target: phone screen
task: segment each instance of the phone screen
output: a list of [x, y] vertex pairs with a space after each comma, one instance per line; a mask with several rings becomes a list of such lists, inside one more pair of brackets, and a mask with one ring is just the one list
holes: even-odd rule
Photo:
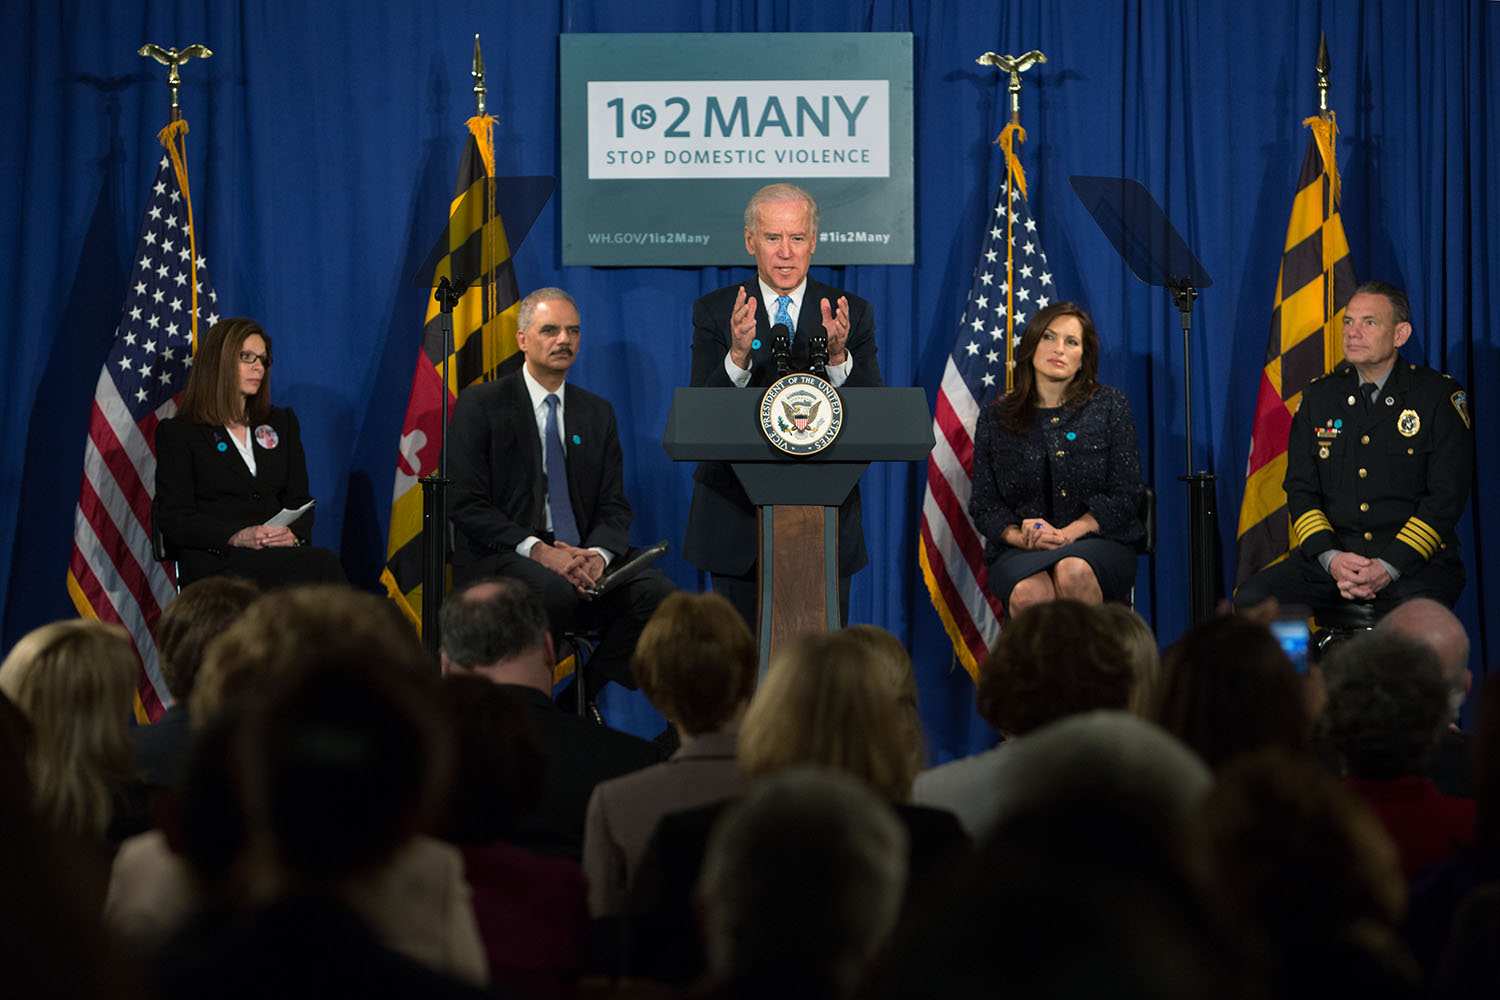
[[1298, 673], [1306, 673], [1308, 664], [1309, 630], [1306, 620], [1276, 620], [1271, 625], [1271, 631]]

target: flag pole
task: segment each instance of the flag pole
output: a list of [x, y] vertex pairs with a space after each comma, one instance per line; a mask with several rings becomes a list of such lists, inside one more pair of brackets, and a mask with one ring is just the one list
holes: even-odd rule
[[[1330, 62], [1325, 31], [1321, 36], [1317, 61], [1315, 65], [1319, 95], [1319, 114], [1303, 123], [1311, 127], [1323, 159], [1327, 181], [1324, 187], [1323, 219], [1333, 218], [1340, 200], [1340, 183], [1336, 161], [1336, 144], [1337, 128], [1335, 115], [1328, 105]], [[1324, 280], [1324, 348], [1325, 368], [1331, 369], [1330, 357], [1342, 354], [1342, 332], [1333, 328], [1332, 320], [1338, 311], [1334, 281]], [[1323, 270], [1324, 275], [1331, 274], [1334, 264], [1334, 249], [1326, 239], [1322, 240]]]
[[196, 237], [185, 154], [185, 135], [188, 131], [188, 126], [182, 115], [179, 101], [180, 75], [179, 68], [191, 58], [210, 58], [214, 54], [206, 46], [196, 43], [179, 50], [146, 43], [136, 51], [139, 56], [152, 58], [169, 68], [168, 77], [170, 97], [169, 124], [158, 133], [158, 137], [168, 154], [185, 204], [192, 280], [190, 284], [190, 344], [195, 353], [198, 342], [198, 255], [196, 251]]
[[[467, 283], [457, 283], [446, 274], [438, 282], [433, 295], [439, 305], [439, 322], [443, 337], [439, 420], [440, 424], [440, 449], [436, 471], [420, 480], [423, 491], [423, 587], [421, 617], [422, 637], [427, 648], [435, 654], [440, 651], [439, 612], [447, 591], [448, 538], [447, 491], [451, 481], [448, 476], [448, 434], [451, 409], [449, 400], [450, 368], [454, 339], [453, 312], [466, 290]], [[485, 73], [478, 32], [476, 33], [471, 69], [476, 106], [476, 120], [485, 117]]]
[[1007, 393], [1013, 389], [1016, 337], [1014, 313], [1014, 246], [1013, 231], [1015, 215], [1014, 200], [1018, 191], [1022, 198], [1027, 197], [1026, 178], [1013, 144], [1026, 142], [1026, 134], [1020, 123], [1021, 73], [1038, 63], [1046, 63], [1046, 56], [1039, 50], [1032, 50], [1020, 56], [1002, 55], [988, 51], [975, 60], [982, 65], [992, 65], [1009, 74], [1010, 120], [994, 142], [1002, 147], [1006, 163], [1006, 260], [1005, 283], [1006, 307], [1006, 354], [1005, 389]]

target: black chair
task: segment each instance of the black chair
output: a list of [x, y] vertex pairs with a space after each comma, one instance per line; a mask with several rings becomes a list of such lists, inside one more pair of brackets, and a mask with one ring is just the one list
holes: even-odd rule
[[[1144, 535], [1137, 547], [1139, 555], [1154, 556], [1157, 548], [1157, 496], [1154, 488], [1148, 485], [1143, 485], [1138, 504], [1138, 513], [1144, 525]], [[1135, 587], [1133, 582], [1129, 594], [1128, 603], [1131, 608], [1135, 609]]]
[[[562, 632], [557, 655], [560, 661], [570, 655], [575, 659], [573, 678], [576, 698], [576, 714], [583, 718], [589, 715], [589, 706], [586, 691], [586, 671], [602, 636], [598, 629], [578, 629]], [[602, 717], [593, 720], [602, 723]]]
[[1313, 615], [1313, 632], [1311, 644], [1316, 659], [1321, 660], [1330, 647], [1343, 639], [1364, 631], [1372, 630], [1379, 619], [1372, 601], [1344, 601], [1338, 605], [1318, 611]]
[[180, 592], [179, 572], [177, 562], [177, 547], [171, 543], [162, 530], [159, 523], [157, 499], [153, 496], [150, 509], [150, 535], [152, 555], [154, 559], [168, 568], [175, 588]]

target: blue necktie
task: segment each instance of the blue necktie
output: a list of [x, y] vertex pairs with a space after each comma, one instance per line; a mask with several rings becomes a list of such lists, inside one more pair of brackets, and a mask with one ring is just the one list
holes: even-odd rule
[[566, 460], [559, 433], [557, 410], [560, 401], [555, 393], [549, 393], [546, 398], [547, 412], [544, 434], [547, 471], [548, 501], [551, 514], [554, 539], [576, 547], [580, 542], [579, 533], [571, 503], [567, 477]]
[[777, 308], [773, 324], [785, 324], [791, 332], [795, 334], [795, 325], [789, 313], [789, 307], [792, 300], [789, 296], [783, 295], [777, 298]]

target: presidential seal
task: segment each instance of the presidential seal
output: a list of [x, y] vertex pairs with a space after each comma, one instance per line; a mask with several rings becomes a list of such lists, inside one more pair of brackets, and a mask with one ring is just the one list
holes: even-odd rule
[[815, 454], [830, 446], [840, 431], [843, 417], [841, 400], [833, 386], [821, 377], [804, 373], [793, 373], [778, 379], [765, 392], [760, 405], [760, 421], [763, 432], [772, 445], [785, 453], [801, 456]]

